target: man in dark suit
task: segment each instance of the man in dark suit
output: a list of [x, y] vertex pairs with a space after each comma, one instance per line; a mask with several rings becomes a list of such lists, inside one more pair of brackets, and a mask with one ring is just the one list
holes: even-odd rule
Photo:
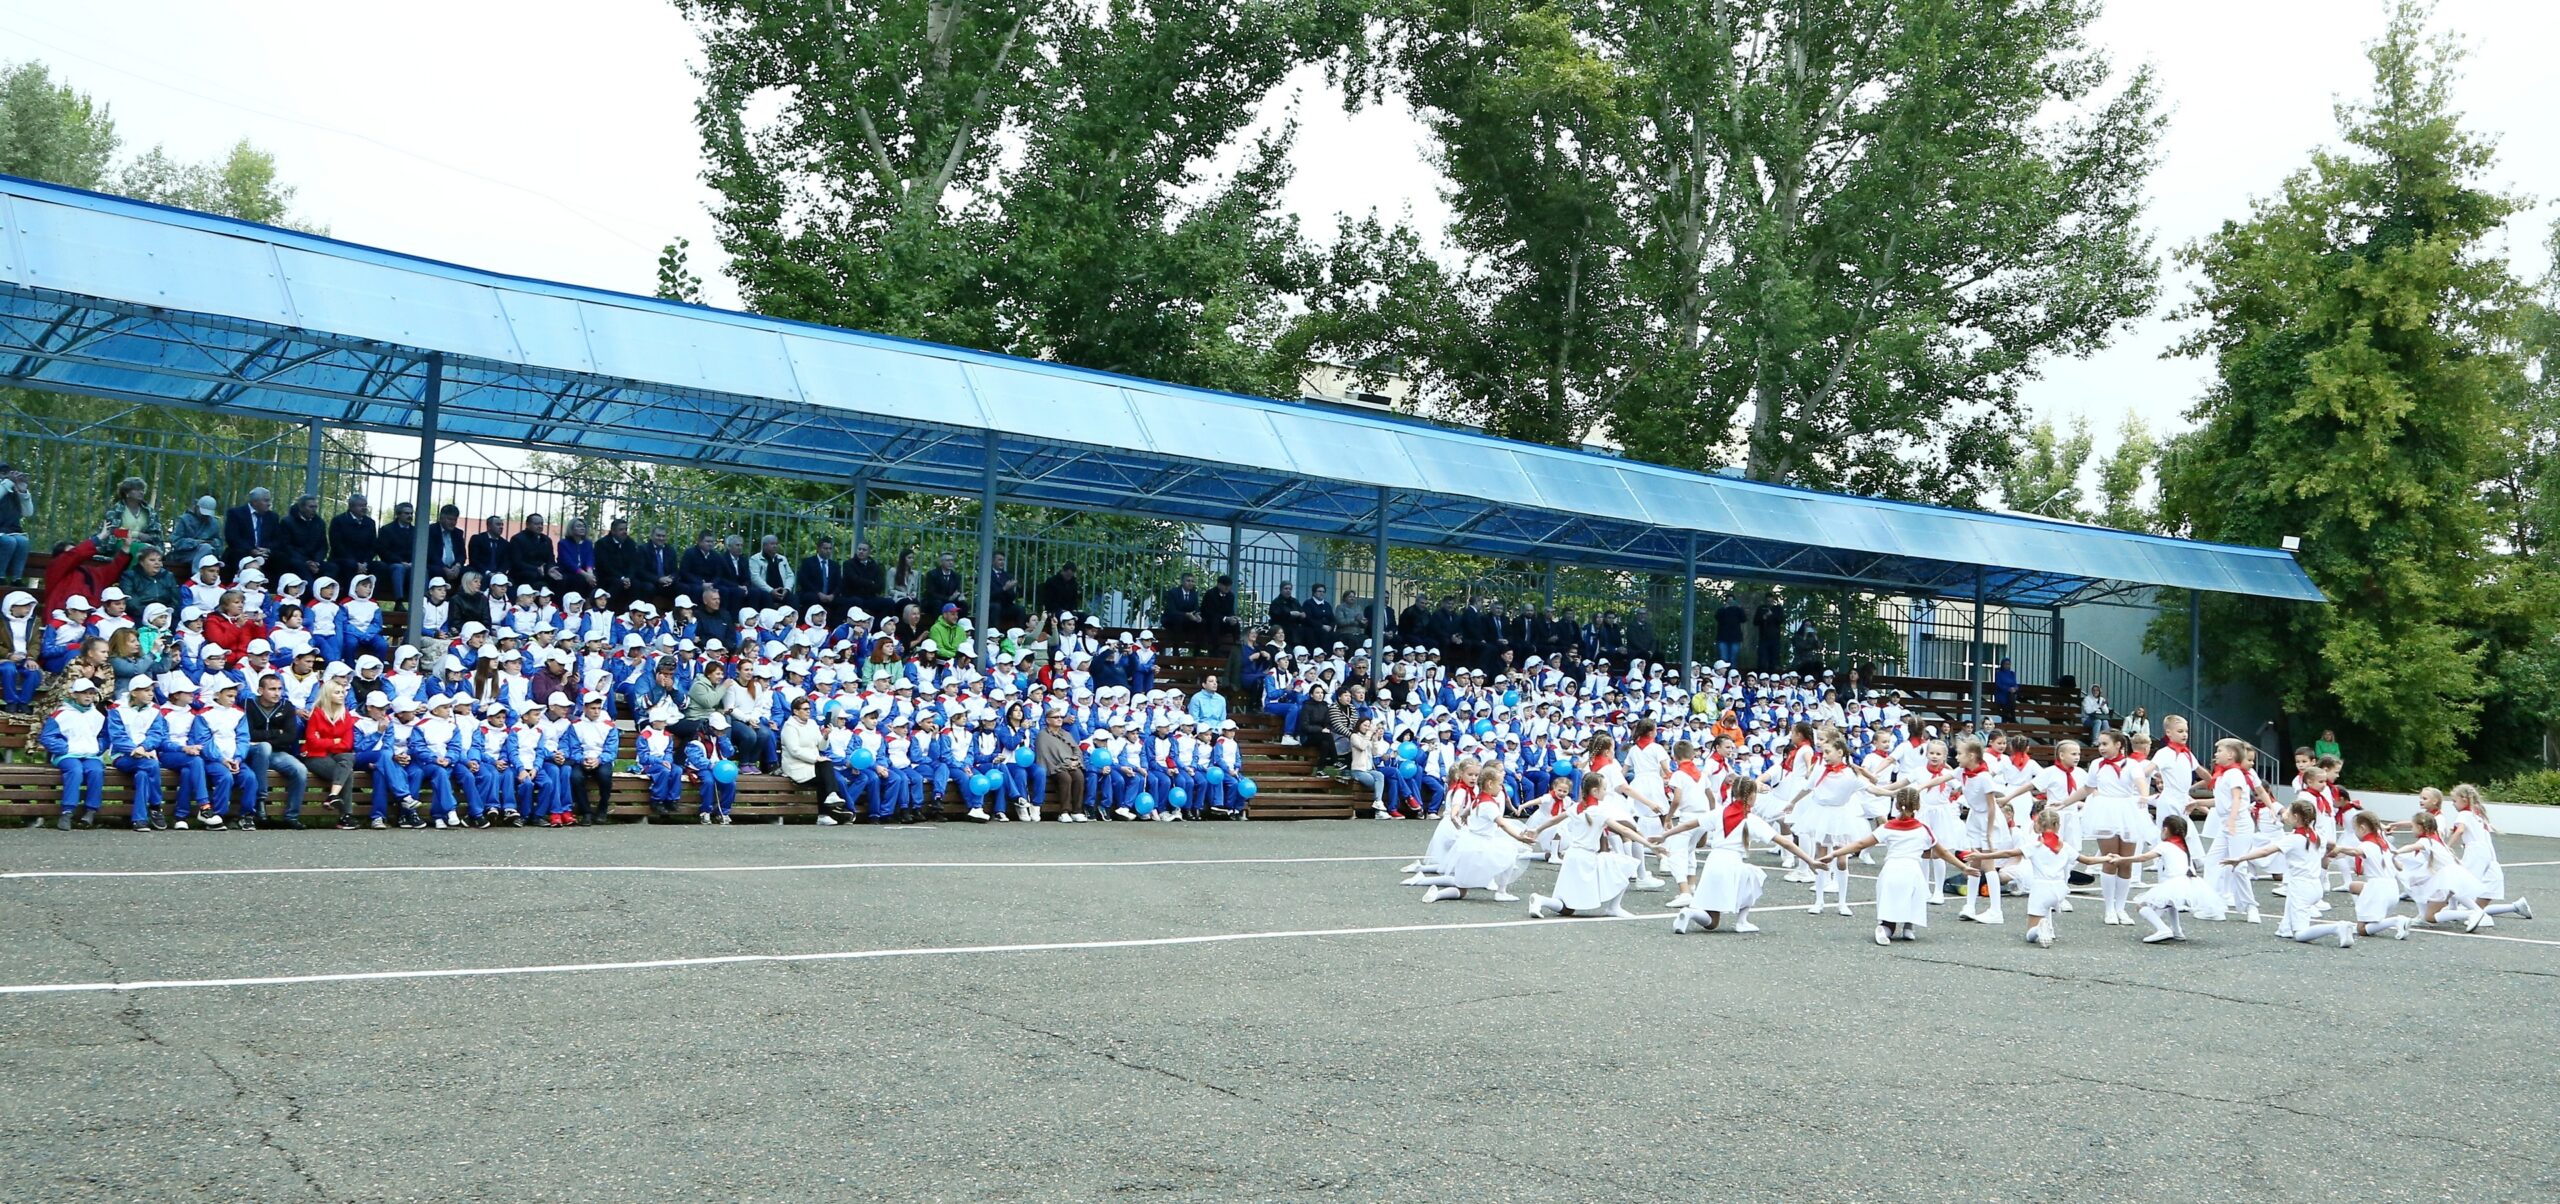
[[945, 603], [957, 604], [964, 616], [969, 614], [971, 601], [966, 595], [966, 583], [956, 568], [953, 554], [946, 552], [939, 555], [935, 568], [926, 573], [923, 580], [921, 601], [928, 611], [936, 610]]
[[320, 514], [316, 495], [304, 494], [285, 514], [275, 546], [276, 557], [283, 570], [314, 580], [325, 574], [329, 559], [327, 524]]
[[805, 609], [811, 606], [823, 607], [830, 623], [845, 611], [846, 578], [843, 565], [836, 560], [832, 537], [821, 536], [817, 541], [815, 554], [802, 560], [795, 575], [794, 588], [798, 607]]
[[246, 505], [233, 508], [226, 513], [224, 525], [224, 560], [227, 567], [236, 571], [241, 560], [251, 556], [270, 557], [282, 533], [281, 517], [273, 513], [272, 492], [263, 487], [251, 489]]
[[555, 545], [546, 531], [543, 515], [527, 514], [523, 528], [509, 540], [506, 556], [511, 580], [557, 588], [565, 585], [565, 576], [557, 562]]
[[1068, 562], [1040, 584], [1037, 590], [1036, 600], [1041, 611], [1053, 618], [1061, 614], [1077, 613], [1083, 610], [1080, 580], [1076, 564]]
[[851, 560], [844, 566], [846, 579], [846, 602], [849, 607], [859, 607], [876, 616], [885, 617], [888, 607], [886, 593], [886, 567], [874, 558], [869, 543], [857, 543]]
[[994, 616], [992, 622], [999, 627], [1019, 626], [1029, 617], [1020, 604], [1019, 585], [1008, 568], [1005, 554], [999, 550], [992, 555], [992, 569], [989, 583], [991, 608]]
[[509, 543], [504, 531], [503, 516], [491, 515], [484, 520], [484, 530], [469, 537], [467, 567], [482, 573], [484, 580], [493, 574], [513, 575], [509, 560]]
[[611, 523], [608, 535], [597, 541], [595, 548], [595, 572], [598, 586], [617, 599], [628, 599], [635, 593], [639, 547], [629, 533], [628, 519], [618, 518]]
[[1237, 600], [1231, 576], [1221, 574], [1216, 580], [1212, 588], [1202, 596], [1200, 609], [1209, 642], [1220, 649], [1228, 645], [1241, 636], [1237, 618]]
[[378, 558], [378, 529], [365, 495], [358, 493], [348, 496], [345, 512], [330, 521], [328, 529], [329, 561], [331, 573], [343, 585], [370, 568]]
[[1309, 638], [1305, 641], [1311, 650], [1320, 643], [1331, 643], [1324, 635], [1332, 631], [1335, 621], [1335, 614], [1325, 583], [1319, 582], [1311, 586], [1310, 593], [1300, 611], [1302, 626], [1309, 632]]
[[685, 555], [671, 545], [667, 528], [652, 528], [647, 542], [635, 552], [632, 594], [650, 599], [660, 606], [668, 606], [680, 592], [684, 574], [683, 564]]
[[1162, 622], [1168, 642], [1188, 647], [1201, 642], [1204, 634], [1204, 622], [1201, 610], [1201, 596], [1197, 588], [1195, 575], [1187, 572], [1180, 575], [1176, 585], [1166, 590], [1162, 600]]
[[706, 531], [699, 535], [696, 545], [684, 553], [680, 561], [678, 579], [678, 591], [698, 602], [705, 586], [718, 583], [726, 572], [725, 559], [714, 536]]
[[372, 570], [386, 588], [376, 595], [384, 599], [406, 600], [415, 545], [414, 509], [410, 503], [396, 503], [392, 521], [380, 527], [376, 536]]
[[426, 570], [432, 577], [443, 580], [451, 587], [458, 589], [461, 575], [468, 567], [467, 540], [461, 528], [459, 509], [449, 502], [440, 508], [437, 522], [429, 530]]

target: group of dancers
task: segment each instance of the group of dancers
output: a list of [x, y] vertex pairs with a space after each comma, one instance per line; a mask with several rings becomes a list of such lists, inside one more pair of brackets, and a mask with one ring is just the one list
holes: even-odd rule
[[[1516, 903], [1511, 887], [1535, 864], [1555, 865], [1554, 886], [1527, 899], [1532, 916], [1632, 916], [1628, 892], [1665, 889], [1673, 932], [1754, 932], [1769, 872], [1750, 860], [1755, 851], [1776, 854], [1788, 880], [1811, 885], [1810, 914], [1853, 915], [1850, 865], [1875, 862], [1875, 944], [1916, 940], [1954, 873], [1962, 876], [1960, 920], [2001, 926], [2004, 895], [2024, 895], [2027, 942], [2050, 948], [2072, 903], [2074, 873], [2093, 878], [2103, 926], [2148, 926], [2143, 943], [2184, 941], [2187, 919], [2263, 923], [2255, 881], [2270, 874], [2285, 905], [2274, 932], [2297, 943], [2379, 936], [2403, 939], [2418, 923], [2477, 931], [2502, 917], [2533, 918], [2528, 899], [2508, 899], [2488, 811], [2475, 787], [2424, 791], [2416, 814], [2394, 823], [2359, 805], [2338, 786], [2339, 762], [2298, 753], [2292, 801], [2280, 804], [2244, 741], [2223, 739], [2202, 763], [2186, 748], [2184, 718], [2168, 718], [2163, 747], [2143, 758], [2121, 732], [2100, 734], [2095, 765], [2083, 767], [2078, 741], [2060, 741], [2050, 765], [2033, 760], [2026, 738], [2013, 735], [1997, 757], [1970, 738], [1949, 749], [1912, 718], [1905, 743], [1855, 759], [1837, 729], [1799, 724], [1785, 753], [1758, 775], [1739, 770], [1730, 737], [1663, 739], [1650, 718], [1588, 736], [1570, 774], [1558, 772], [1539, 798], [1507, 798], [1502, 767], [1461, 760], [1452, 769], [1447, 803], [1422, 857], [1404, 869], [1427, 903], [1483, 895]], [[2349, 912], [2332, 917], [2334, 893], [2348, 894]]]

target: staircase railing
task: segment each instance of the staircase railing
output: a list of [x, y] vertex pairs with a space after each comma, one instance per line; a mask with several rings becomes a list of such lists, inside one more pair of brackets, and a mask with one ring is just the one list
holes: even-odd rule
[[2281, 750], [2269, 747], [2253, 732], [2243, 732], [2209, 715], [2188, 699], [2152, 682], [2080, 641], [2064, 642], [2061, 671], [2072, 676], [2083, 693], [2093, 685], [2101, 687], [2119, 718], [2139, 706], [2151, 717], [2155, 739], [2160, 731], [2160, 720], [2172, 713], [2186, 716], [2190, 724], [2190, 746], [2199, 750], [2200, 757], [2219, 739], [2234, 738], [2258, 748], [2261, 758], [2281, 758]]

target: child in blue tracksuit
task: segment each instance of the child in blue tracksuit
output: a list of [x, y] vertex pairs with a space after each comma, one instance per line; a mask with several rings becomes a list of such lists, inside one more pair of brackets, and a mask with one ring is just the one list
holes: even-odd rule
[[[398, 826], [407, 829], [426, 828], [427, 822], [417, 812], [417, 764], [412, 750], [420, 708], [415, 700], [403, 698], [391, 704], [391, 716], [375, 737], [376, 756], [374, 762], [375, 803], [371, 815], [371, 826], [376, 829], [386, 828], [386, 817], [396, 808]], [[363, 748], [364, 736], [359, 724], [358, 746]]]
[[715, 713], [704, 728], [681, 748], [686, 773], [697, 779], [700, 789], [699, 823], [728, 825], [735, 798], [735, 783], [719, 783], [714, 773], [714, 766], [729, 755], [723, 734], [728, 726], [726, 715]]
[[149, 831], [166, 822], [162, 815], [162, 767], [159, 750], [167, 741], [168, 727], [159, 707], [154, 704], [155, 687], [148, 676], [135, 676], [126, 702], [108, 715], [109, 767], [127, 775], [132, 784], [131, 826], [137, 831]]
[[514, 780], [510, 744], [512, 735], [511, 714], [502, 704], [492, 700], [482, 706], [470, 734], [465, 763], [470, 782], [466, 825], [476, 829], [490, 827], [492, 814], [503, 816], [506, 802], [512, 798]]
[[457, 810], [457, 790], [466, 790], [465, 726], [451, 714], [457, 697], [441, 693], [426, 702], [425, 715], [411, 728], [409, 746], [412, 793], [429, 801], [433, 827], [440, 830], [463, 825]]
[[571, 810], [571, 773], [569, 767], [569, 718], [565, 694], [554, 693], [546, 707], [534, 717], [533, 725], [539, 736], [539, 752], [536, 799], [527, 812], [529, 822], [544, 826], [562, 826], [569, 821]]
[[338, 621], [345, 659], [351, 662], [357, 657], [368, 654], [387, 661], [393, 653], [383, 633], [382, 610], [374, 598], [375, 578], [369, 574], [358, 574], [350, 583], [349, 596], [342, 606]]
[[68, 684], [64, 703], [46, 718], [38, 739], [52, 764], [61, 772], [62, 789], [58, 827], [66, 831], [75, 826], [91, 827], [102, 804], [105, 761], [108, 745], [106, 713], [96, 706], [97, 684], [83, 677]]
[[1143, 695], [1151, 691], [1156, 674], [1156, 663], [1158, 656], [1154, 633], [1150, 630], [1140, 631], [1136, 641], [1126, 656], [1125, 663], [1129, 672], [1129, 685], [1134, 692]]
[[1114, 793], [1109, 803], [1111, 813], [1124, 820], [1137, 819], [1135, 804], [1139, 795], [1148, 791], [1148, 753], [1145, 743], [1131, 730], [1133, 725], [1125, 718], [1113, 722], [1111, 746], [1114, 760], [1109, 775], [1109, 787]]
[[668, 728], [682, 716], [674, 706], [662, 703], [650, 711], [647, 718], [648, 727], [635, 739], [634, 752], [637, 771], [649, 780], [649, 807], [659, 816], [671, 816], [680, 802], [682, 773], [677, 742]]
[[1013, 798], [1010, 775], [1004, 772], [1001, 741], [996, 730], [994, 712], [981, 708], [971, 713], [968, 728], [958, 733], [965, 758], [964, 774], [968, 777], [994, 776], [999, 786], [977, 800], [971, 818], [980, 818], [990, 814], [995, 821], [1010, 822], [1009, 800]]
[[1433, 731], [1427, 728], [1422, 737], [1419, 771], [1415, 780], [1421, 805], [1426, 816], [1437, 817], [1441, 812], [1447, 787], [1447, 777], [1455, 760], [1449, 746], [1439, 744]]
[[[1024, 813], [1024, 820], [1038, 822], [1046, 793], [1047, 773], [1036, 757], [1037, 728], [1029, 724], [1023, 704], [1015, 703], [1007, 707], [1003, 721], [996, 730], [998, 748], [997, 763], [1005, 779], [1005, 793]], [[1033, 753], [1026, 765], [1022, 754], [1027, 748]]]
[[45, 640], [42, 621], [35, 613], [39, 601], [34, 594], [22, 590], [9, 592], [0, 602], [0, 708], [31, 712], [45, 675], [40, 662]]
[[[1224, 722], [1205, 750], [1205, 767], [1202, 774], [1202, 791], [1208, 797], [1205, 805], [1211, 813], [1222, 813], [1238, 819], [1244, 818], [1249, 805], [1240, 793], [1241, 759], [1240, 747], [1233, 736], [1234, 720]], [[1208, 769], [1215, 769], [1219, 780], [1214, 783], [1209, 781]]]

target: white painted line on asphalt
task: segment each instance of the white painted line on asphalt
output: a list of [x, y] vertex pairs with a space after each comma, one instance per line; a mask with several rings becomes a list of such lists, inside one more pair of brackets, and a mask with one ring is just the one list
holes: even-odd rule
[[672, 969], [738, 965], [870, 960], [897, 958], [1037, 953], [1216, 944], [1254, 941], [1537, 926], [1560, 927], [1578, 923], [1600, 923], [1649, 919], [1664, 923], [1669, 917], [1665, 914], [1440, 923], [1375, 927], [1272, 931], [1155, 938], [1024, 944], [882, 949], [794, 954], [754, 954], [638, 961], [336, 973], [253, 977], [7, 985], [0, 987], [0, 996], [193, 988], [306, 985], [335, 983]]
[[520, 865], [484, 864], [383, 866], [215, 868], [159, 870], [56, 870], [0, 872], [0, 880], [69, 879], [472, 873], [590, 874], [619, 873], [710, 874], [901, 869], [1062, 869], [1305, 864], [1412, 861], [1412, 854], [1284, 858], [1162, 859], [1113, 861], [899, 861], [686, 866], [678, 865]]
[[2504, 862], [2498, 863], [2504, 868], [2528, 868], [2537, 867], [2560, 866], [2560, 859], [2550, 861], [2512, 862]]

